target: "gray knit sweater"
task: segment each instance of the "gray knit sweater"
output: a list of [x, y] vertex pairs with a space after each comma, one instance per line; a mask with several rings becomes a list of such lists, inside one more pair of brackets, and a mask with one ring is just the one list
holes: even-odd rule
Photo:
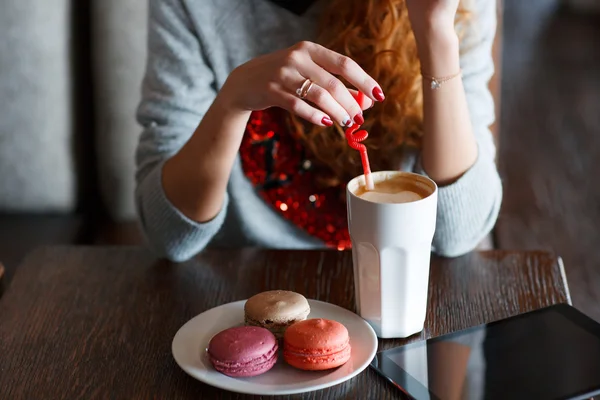
[[[318, 1], [303, 16], [296, 15], [266, 0], [150, 0], [149, 56], [137, 118], [143, 129], [137, 150], [136, 197], [139, 216], [146, 238], [153, 250], [161, 256], [177, 261], [189, 259], [211, 243], [221, 246], [252, 246], [305, 249], [325, 246], [323, 242], [311, 236], [280, 216], [270, 205], [263, 201], [243, 173], [239, 157], [234, 164], [222, 210], [214, 219], [206, 223], [198, 223], [188, 218], [169, 202], [162, 188], [161, 177], [164, 161], [177, 152], [190, 137], [231, 71], [237, 66], [257, 56], [290, 46], [301, 40], [313, 40], [320, 10], [325, 0]], [[478, 160], [458, 181], [440, 188], [436, 231], [433, 242], [433, 251], [441, 255], [456, 256], [472, 250], [493, 229], [501, 203], [502, 188], [494, 161], [495, 149], [489, 127], [494, 119], [494, 104], [487, 85], [493, 73], [491, 49], [496, 24], [494, 0], [474, 0], [474, 26], [462, 43], [461, 66], [470, 115], [479, 148]], [[405, 154], [399, 169], [424, 173], [419, 164], [419, 155], [416, 151]]]

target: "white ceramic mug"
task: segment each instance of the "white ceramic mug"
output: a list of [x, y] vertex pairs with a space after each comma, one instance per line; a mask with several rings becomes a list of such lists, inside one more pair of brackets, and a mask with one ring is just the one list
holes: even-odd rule
[[423, 188], [428, 195], [420, 200], [398, 204], [373, 202], [362, 199], [355, 194], [365, 183], [364, 175], [359, 176], [350, 181], [347, 186], [347, 203], [349, 230], [352, 243], [355, 291], [358, 312], [374, 329], [379, 338], [404, 338], [421, 331], [424, 326], [427, 305], [431, 246], [436, 224], [437, 200], [437, 185], [430, 178], [417, 174], [394, 171], [381, 171], [372, 174], [375, 184], [399, 175], [406, 176]]

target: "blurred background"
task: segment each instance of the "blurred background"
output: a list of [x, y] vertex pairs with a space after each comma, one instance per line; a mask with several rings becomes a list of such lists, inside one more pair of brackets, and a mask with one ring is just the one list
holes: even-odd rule
[[[46, 244], [130, 245], [143, 243], [135, 222], [134, 195], [134, 150], [140, 130], [134, 119], [145, 64], [147, 0], [3, 0], [0, 9], [0, 212], [0, 262], [7, 268], [3, 285], [8, 285], [23, 257], [35, 247]], [[494, 129], [498, 145], [498, 164], [504, 184], [504, 203], [494, 235], [495, 248], [551, 250], [562, 257], [575, 306], [600, 321], [600, 107], [600, 0], [503, 0], [498, 4], [499, 26], [494, 55], [497, 73], [490, 85], [497, 102], [498, 116]]]

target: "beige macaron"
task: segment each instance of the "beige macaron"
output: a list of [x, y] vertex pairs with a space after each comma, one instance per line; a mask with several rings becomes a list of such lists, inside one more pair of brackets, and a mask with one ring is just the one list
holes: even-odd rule
[[304, 320], [307, 318], [310, 312], [310, 307], [306, 298], [300, 294], [290, 291], [276, 290], [259, 293], [247, 300], [244, 307], [245, 313], [245, 324], [251, 326], [256, 326], [263, 327], [269, 330], [278, 338], [282, 338], [288, 326], [296, 322]]

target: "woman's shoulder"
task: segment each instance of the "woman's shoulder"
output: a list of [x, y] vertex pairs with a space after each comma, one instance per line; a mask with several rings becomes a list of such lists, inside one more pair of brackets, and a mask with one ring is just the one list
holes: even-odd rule
[[209, 0], [205, 1], [189, 0], [150, 0], [152, 6], [151, 10], [162, 18], [167, 18], [171, 24], [182, 24], [197, 37], [204, 52], [209, 56], [216, 53], [221, 54], [223, 49], [229, 57], [234, 56], [233, 64], [238, 64], [251, 58], [290, 46], [301, 40], [309, 40], [313, 37], [317, 22], [313, 20], [311, 12], [304, 15], [296, 15], [268, 0]]
[[[264, 34], [281, 33], [284, 29], [292, 31], [310, 21], [310, 15], [296, 15], [268, 0], [212, 0], [208, 1], [186, 0], [152, 0], [157, 1], [180, 2], [186, 10], [193, 21], [196, 29], [201, 30], [209, 29], [224, 32], [242, 32], [251, 34], [262, 35], [263, 40], [268, 39]], [[274, 29], [281, 31], [275, 33]]]
[[185, 24], [189, 24], [195, 30], [205, 30], [214, 29], [222, 25], [224, 21], [226, 22], [228, 16], [235, 15], [241, 11], [240, 9], [254, 2], [254, 0], [248, 0], [244, 1], [236, 0], [213, 0], [205, 1], [183, 0], [149, 0], [150, 8], [150, 21], [157, 18], [165, 18]]
[[208, 26], [221, 26], [230, 17], [242, 13], [246, 7], [251, 6], [256, 0], [247, 0], [243, 1], [237, 0], [200, 1], [192, 0], [174, 0], [183, 3], [190, 16], [197, 20], [201, 21], [207, 25], [198, 26], [201, 28]]
[[227, 25], [231, 18], [242, 19], [252, 17], [245, 12], [248, 8], [252, 8], [258, 0], [210, 0], [206, 1], [184, 0], [149, 0], [150, 10], [150, 23], [157, 19], [167, 19], [188, 25], [195, 30], [205, 31], [218, 28], [227, 29], [225, 28], [234, 29], [239, 26]]

